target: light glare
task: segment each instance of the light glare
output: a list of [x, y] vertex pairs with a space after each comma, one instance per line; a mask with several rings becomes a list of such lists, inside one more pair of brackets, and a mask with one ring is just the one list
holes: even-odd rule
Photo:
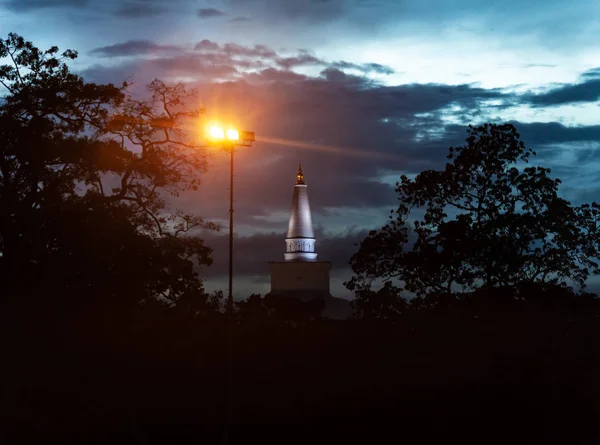
[[237, 130], [233, 129], [228, 129], [227, 132], [227, 138], [230, 140], [239, 140], [239, 133]]
[[209, 135], [211, 138], [218, 139], [224, 139], [225, 135], [223, 129], [217, 126], [211, 126], [209, 129]]

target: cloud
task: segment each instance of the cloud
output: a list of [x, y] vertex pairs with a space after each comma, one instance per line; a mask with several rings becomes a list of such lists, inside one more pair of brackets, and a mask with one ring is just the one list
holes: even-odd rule
[[[319, 78], [283, 71], [269, 66], [244, 75], [239, 64], [247, 56], [269, 56], [274, 53], [267, 47], [247, 47], [239, 45], [221, 45], [205, 39], [196, 45], [200, 56], [193, 58], [186, 54], [178, 57], [156, 58], [140, 62], [140, 71], [149, 72], [160, 78], [194, 76], [234, 76], [232, 81], [222, 84], [213, 84], [202, 93], [205, 106], [227, 116], [240, 116], [240, 110], [252, 110], [242, 114], [249, 128], [265, 139], [260, 144], [269, 151], [264, 156], [289, 155], [298, 153], [317, 164], [316, 176], [328, 177], [327, 163], [346, 175], [334, 175], [316, 200], [324, 205], [343, 205], [350, 202], [378, 205], [387, 194], [381, 189], [383, 185], [373, 180], [381, 169], [400, 170], [417, 170], [423, 168], [423, 162], [442, 158], [450, 144], [464, 140], [464, 127], [458, 134], [443, 121], [443, 110], [452, 105], [474, 109], [487, 100], [513, 100], [513, 96], [494, 90], [488, 90], [469, 85], [450, 86], [433, 84], [423, 85], [414, 84], [392, 87], [382, 86], [364, 77], [349, 75], [338, 69], [325, 69]], [[258, 184], [259, 189], [269, 193], [264, 184]], [[345, 188], [350, 194], [339, 196]]]
[[275, 51], [268, 47], [263, 45], [245, 46], [233, 43], [229, 43], [222, 45], [208, 39], [204, 39], [194, 45], [194, 50], [207, 54], [212, 53], [220, 53], [228, 56], [235, 57], [237, 56], [244, 57], [272, 58], [276, 56]]
[[[240, 208], [236, 215], [240, 224], [249, 228], [270, 227], [269, 216], [288, 209], [290, 191], [284, 186], [292, 181], [298, 161], [304, 162], [310, 187], [312, 211], [319, 215], [332, 208], [349, 207], [368, 210], [394, 205], [393, 181], [382, 181], [382, 177], [398, 177], [402, 172], [415, 173], [427, 168], [441, 168], [445, 164], [448, 147], [465, 144], [467, 123], [475, 125], [494, 119], [483, 114], [486, 103], [516, 105], [522, 96], [497, 89], [487, 89], [472, 85], [413, 84], [385, 86], [360, 75], [352, 75], [331, 67], [323, 70], [319, 76], [310, 76], [276, 68], [280, 56], [268, 47], [222, 44], [209, 40], [196, 43], [196, 58], [187, 53], [176, 57], [159, 57], [139, 62], [141, 71], [163, 79], [186, 77], [206, 78], [196, 84], [208, 113], [212, 110], [221, 118], [237, 121], [246, 129], [256, 133], [258, 141], [251, 150], [241, 151], [236, 173], [236, 199]], [[600, 126], [569, 127], [559, 123], [514, 123], [527, 145], [547, 155], [559, 156], [561, 148], [556, 145], [600, 139]], [[227, 171], [217, 170], [206, 177], [211, 189], [207, 196], [190, 198], [189, 209], [202, 208], [205, 217], [225, 219], [220, 199], [215, 198], [216, 190], [227, 190]], [[229, 78], [225, 83], [211, 83], [214, 77]]]
[[331, 65], [333, 68], [342, 69], [350, 69], [357, 70], [363, 73], [369, 73], [373, 72], [375, 73], [389, 75], [395, 72], [392, 68], [376, 63], [357, 64], [348, 62], [340, 61], [341, 62], [336, 62]]
[[[586, 126], [568, 126], [558, 122], [521, 122], [513, 120], [507, 121], [498, 121], [491, 119], [480, 118], [472, 123], [475, 127], [486, 122], [507, 123], [514, 125], [520, 135], [521, 139], [527, 147], [532, 148], [538, 155], [532, 159], [532, 163], [541, 162], [546, 166], [553, 164], [560, 166], [558, 169], [553, 166], [553, 171], [557, 171], [561, 168], [566, 168], [567, 161], [561, 160], [561, 156], [565, 155], [570, 147], [576, 150], [575, 158], [586, 156], [590, 158], [594, 157], [584, 146], [600, 141], [600, 125]], [[465, 145], [465, 125], [452, 125], [445, 126], [445, 134], [455, 133], [456, 143], [450, 144], [456, 146]], [[576, 177], [582, 173], [572, 172]], [[576, 171], [581, 166], [573, 166]], [[578, 163], [584, 159], [576, 159]], [[594, 159], [588, 159], [592, 163]]]
[[281, 58], [277, 60], [277, 64], [281, 67], [287, 69], [296, 68], [294, 67], [309, 65], [323, 65], [324, 63], [321, 59], [309, 54], [303, 54], [293, 57]]
[[163, 14], [168, 11], [168, 10], [163, 7], [157, 6], [153, 4], [149, 3], [143, 3], [138, 2], [130, 4], [130, 3], [122, 5], [122, 6], [114, 12], [118, 16], [129, 19], [134, 18], [143, 18], [157, 16]]
[[[435, 113], [425, 118], [417, 115], [424, 110], [437, 111], [452, 103], [470, 104], [491, 97], [502, 97], [501, 93], [487, 91], [468, 86], [412, 85], [394, 87], [372, 86], [355, 78], [350, 81], [340, 76], [313, 78], [306, 76], [290, 77], [283, 80], [275, 79], [270, 82], [249, 83], [246, 76], [244, 80], [211, 85], [199, 90], [208, 113], [215, 109], [219, 117], [239, 120], [244, 129], [255, 131], [258, 141], [252, 148], [240, 150], [237, 156], [235, 179], [236, 231], [245, 232], [285, 229], [297, 164], [303, 162], [315, 224], [323, 224], [327, 231], [341, 232], [358, 223], [357, 230], [376, 227], [385, 223], [388, 211], [397, 204], [393, 182], [402, 172], [418, 172], [425, 168], [443, 167], [449, 146], [463, 144], [466, 136], [465, 126], [446, 125]], [[191, 212], [201, 208], [203, 217], [224, 221], [226, 217], [228, 169], [224, 159], [215, 163], [204, 179], [207, 187], [186, 198], [181, 205]], [[271, 77], [284, 76], [285, 71], [271, 70]], [[429, 134], [435, 128], [439, 133]]]
[[583, 81], [575, 84], [566, 84], [543, 93], [531, 95], [527, 95], [526, 98], [534, 107], [544, 107], [580, 103], [594, 102], [600, 100], [600, 68], [589, 71], [582, 76]]
[[180, 48], [174, 45], [160, 45], [154, 42], [147, 40], [131, 40], [124, 42], [97, 48], [90, 51], [90, 54], [101, 57], [112, 57], [135, 56], [180, 51]]
[[258, 57], [263, 58], [270, 58], [275, 57], [276, 54], [275, 51], [268, 47], [263, 45], [255, 45], [251, 47], [235, 44], [233, 43], [229, 43], [222, 46], [221, 49], [225, 54], [232, 56]]
[[202, 19], [206, 19], [225, 16], [227, 15], [226, 13], [222, 11], [215, 8], [200, 8], [197, 12], [198, 16]]
[[36, 9], [57, 8], [62, 8], [66, 7], [73, 8], [80, 8], [89, 5], [89, 0], [8, 0], [2, 4], [8, 9], [17, 12], [25, 12]]
[[511, 121], [517, 128], [523, 141], [528, 145], [535, 149], [540, 146], [555, 146], [560, 144], [584, 142], [600, 141], [600, 125], [590, 126], [567, 126], [557, 122], [539, 123], [523, 123]]
[[358, 64], [345, 61], [339, 61], [330, 63], [311, 54], [301, 51], [298, 55], [291, 57], [283, 57], [276, 60], [277, 65], [285, 69], [292, 69], [301, 66], [323, 66], [340, 72], [344, 72], [341, 70], [354, 70], [364, 74], [375, 73], [388, 75], [394, 73], [394, 70], [389, 67], [380, 64], [374, 63]]
[[195, 44], [194, 50], [203, 51], [219, 51], [221, 46], [217, 43], [207, 39], [205, 39]]
[[[299, 81], [308, 79], [306, 75], [295, 73], [293, 69], [304, 66], [319, 66], [323, 68], [322, 75], [329, 81], [336, 83], [354, 84], [364, 86], [369, 84], [368, 80], [360, 76], [346, 74], [342, 69], [351, 69], [364, 74], [372, 72], [389, 73], [390, 69], [378, 64], [357, 64], [341, 61], [331, 63], [323, 60], [303, 50], [298, 50], [295, 56], [283, 56], [268, 46], [257, 44], [248, 46], [232, 43], [220, 44], [207, 38], [196, 43], [191, 51], [184, 45], [161, 44], [150, 40], [132, 40], [92, 49], [89, 54], [99, 57], [109, 58], [118, 57], [128, 57], [132, 60], [121, 66], [115, 65], [108, 69], [96, 66], [86, 71], [86, 75], [96, 78], [101, 70], [106, 75], [115, 74], [110, 76], [111, 83], [117, 81], [114, 77], [125, 69], [130, 73], [142, 74], [142, 65], [145, 73], [164, 78], [160, 73], [165, 73], [169, 77], [180, 78], [195, 74], [201, 78], [210, 80], [211, 75], [215, 78], [231, 80], [243, 79], [249, 82]], [[143, 82], [149, 80], [144, 77]]]
[[245, 80], [251, 83], [278, 82], [296, 82], [306, 80], [308, 77], [305, 75], [299, 74], [289, 70], [279, 70], [275, 68], [270, 67], [262, 70], [256, 73], [251, 73], [245, 76]]
[[228, 21], [233, 22], [247, 22], [252, 21], [252, 19], [248, 17], [240, 16], [233, 18]]
[[551, 64], [530, 63], [528, 64], [524, 64], [523, 67], [526, 68], [553, 68], [557, 67], [557, 65]]
[[343, 17], [348, 12], [351, 7], [350, 3], [345, 0], [296, 0], [292, 1], [270, 0], [263, 0], [258, 2], [255, 0], [231, 0], [232, 10], [250, 11], [258, 9], [272, 17], [286, 20], [303, 21], [315, 23], [329, 22]]
[[233, 57], [255, 57], [275, 60], [277, 66], [289, 70], [302, 66], [321, 66], [335, 68], [339, 70], [348, 69], [356, 70], [363, 73], [375, 72], [381, 74], [391, 74], [395, 72], [392, 69], [383, 65], [374, 63], [358, 64], [342, 61], [330, 63], [303, 50], [298, 51], [296, 55], [287, 57], [278, 55], [273, 49], [263, 45], [245, 46], [232, 43], [222, 45], [210, 40], [206, 39], [196, 43], [194, 50], [206, 53], [221, 53]]
[[[204, 59], [200, 57], [191, 57], [186, 53], [168, 57], [156, 57], [145, 59], [136, 59], [130, 58], [123, 64], [108, 66], [97, 64], [79, 72], [86, 80], [98, 83], [108, 83], [119, 84], [126, 79], [140, 90], [156, 78], [172, 83], [178, 81], [182, 78], [190, 78], [207, 81], [218, 79], [225, 79], [235, 77], [239, 72], [235, 65], [227, 63], [219, 63], [219, 61]], [[242, 61], [241, 65], [245, 65]]]
[[581, 76], [583, 79], [592, 78], [599, 78], [600, 76], [600, 67], [599, 67], [588, 70], [581, 75]]

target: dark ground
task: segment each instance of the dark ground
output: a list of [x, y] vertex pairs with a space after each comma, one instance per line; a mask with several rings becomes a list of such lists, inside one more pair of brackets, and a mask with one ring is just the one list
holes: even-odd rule
[[[406, 316], [393, 324], [375, 324], [362, 321], [318, 321], [294, 328], [273, 322], [245, 323], [237, 328], [233, 350], [233, 421], [229, 443], [381, 443], [576, 444], [591, 444], [600, 442], [599, 320], [597, 307], [582, 309], [525, 309], [461, 315], [445, 313]], [[147, 444], [222, 443], [226, 396], [226, 325], [221, 321], [158, 319], [141, 329], [112, 324], [106, 319], [73, 323], [44, 317], [2, 322], [2, 390], [0, 442], [8, 444], [28, 443]]]

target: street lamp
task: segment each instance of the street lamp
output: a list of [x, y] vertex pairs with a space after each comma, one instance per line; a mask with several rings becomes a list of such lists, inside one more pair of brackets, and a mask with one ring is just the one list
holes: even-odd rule
[[233, 278], [233, 190], [234, 166], [234, 154], [236, 146], [251, 146], [255, 139], [254, 132], [240, 131], [233, 128], [226, 128], [220, 125], [212, 125], [208, 127], [207, 135], [211, 145], [215, 145], [223, 148], [230, 153], [230, 198], [229, 221], [229, 287], [227, 304], [228, 336], [228, 367], [227, 390], [227, 408], [225, 434], [224, 440], [225, 444], [229, 444], [229, 427], [231, 422], [232, 412], [232, 378], [233, 356], [232, 358], [233, 300], [232, 284]]
[[212, 125], [208, 127], [208, 137], [210, 142], [214, 145], [220, 146], [230, 153], [230, 193], [229, 226], [229, 287], [227, 305], [227, 312], [230, 319], [233, 313], [233, 294], [232, 290], [233, 272], [233, 196], [234, 158], [235, 146], [251, 146], [255, 139], [254, 132], [242, 131], [233, 128], [229, 128], [219, 125]]

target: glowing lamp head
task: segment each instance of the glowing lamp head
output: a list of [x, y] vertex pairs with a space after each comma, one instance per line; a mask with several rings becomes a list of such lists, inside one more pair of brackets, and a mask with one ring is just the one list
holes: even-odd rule
[[233, 129], [228, 129], [226, 133], [228, 139], [234, 141], [240, 140], [239, 139], [239, 133], [237, 130]]
[[223, 129], [217, 126], [211, 126], [209, 129], [209, 136], [213, 139], [223, 139], [225, 138], [225, 134]]

